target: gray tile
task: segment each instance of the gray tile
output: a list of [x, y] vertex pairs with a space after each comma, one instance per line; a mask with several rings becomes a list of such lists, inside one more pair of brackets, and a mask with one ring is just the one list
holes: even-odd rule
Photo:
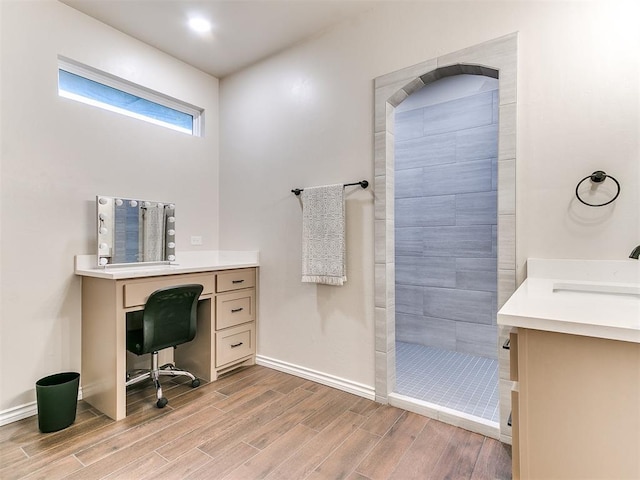
[[402, 170], [395, 171], [394, 193], [396, 199], [411, 197], [419, 197], [424, 196], [423, 187], [423, 174], [421, 168], [414, 168], [416, 169]]
[[456, 225], [497, 225], [497, 191], [485, 192], [466, 194], [455, 195]]
[[512, 103], [516, 101], [517, 44], [517, 33], [512, 33], [499, 38], [490, 40], [481, 44], [477, 44], [472, 46], [437, 58], [438, 68], [452, 64], [463, 63], [468, 63], [487, 66], [499, 70], [499, 88], [500, 104]]
[[516, 168], [514, 159], [498, 162], [498, 175], [499, 179], [498, 192], [498, 210], [500, 214], [515, 214], [515, 203], [516, 205], [515, 194]]
[[473, 290], [491, 292], [497, 292], [497, 270], [495, 269], [492, 271], [456, 271], [456, 289]]
[[454, 163], [456, 160], [456, 134], [452, 132], [438, 135], [423, 136], [408, 140], [396, 142], [395, 147], [395, 166], [396, 170], [441, 164]]
[[425, 73], [435, 69], [437, 65], [437, 59], [432, 59], [386, 74], [375, 78], [374, 85], [376, 89], [393, 84], [402, 86], [408, 84], [409, 82]]
[[424, 116], [423, 109], [418, 109], [395, 113], [395, 136], [396, 142], [424, 136]]
[[515, 270], [511, 270], [499, 269], [498, 272], [498, 288], [497, 307], [501, 308], [515, 291], [516, 289], [516, 285]]
[[396, 341], [454, 350], [456, 347], [456, 322], [447, 320], [407, 314], [398, 314], [396, 317]]
[[516, 158], [516, 125], [517, 115], [516, 110], [517, 108], [515, 103], [500, 106], [499, 114], [500, 118], [499, 123], [499, 154], [498, 156], [499, 160], [504, 160]]
[[[495, 256], [494, 246], [492, 240], [492, 226], [488, 225], [479, 225], [477, 226], [459, 226], [451, 227], [447, 226], [423, 228], [421, 233], [424, 244], [424, 256], [440, 256], [471, 257], [478, 258]], [[413, 240], [415, 243], [415, 236]]]
[[[498, 253], [498, 226], [496, 225], [491, 227], [492, 245], [492, 252], [490, 256], [492, 257], [496, 257], [497, 259]], [[501, 244], [499, 248], [502, 248]], [[500, 219], [499, 217], [499, 221], [500, 223]], [[498, 268], [502, 268], [504, 267], [500, 267]]]
[[407, 285], [396, 285], [395, 289], [396, 305], [395, 309], [396, 311], [396, 322], [397, 320], [398, 314], [403, 313], [408, 314], [419, 315], [423, 315], [423, 287], [419, 287]]
[[515, 239], [515, 215], [500, 215], [499, 218], [497, 240], [499, 247], [498, 264], [500, 269], [514, 269], [516, 252]]
[[396, 284], [425, 286], [449, 287], [454, 288], [456, 285], [456, 263], [454, 258], [448, 257], [436, 257], [396, 256]]
[[490, 258], [456, 258], [456, 271], [493, 271], [497, 269], [496, 257]]
[[[427, 195], [443, 195], [461, 193], [470, 193], [488, 191], [492, 191], [492, 170], [491, 159], [443, 165], [430, 166], [423, 169], [422, 188]], [[414, 179], [414, 184], [419, 183]], [[400, 174], [405, 173], [402, 171], [397, 173]]]
[[492, 158], [492, 190], [498, 190], [498, 163], [497, 156], [496, 158]]
[[396, 228], [407, 227], [435, 226], [440, 225], [455, 225], [457, 213], [456, 197], [452, 195], [445, 196], [426, 197], [406, 198], [398, 198], [395, 202], [395, 222]]
[[492, 293], [487, 292], [453, 289], [430, 287], [424, 287], [423, 311], [425, 316], [475, 323], [487, 324], [488, 325], [492, 324], [492, 316], [493, 310], [492, 306], [494, 302]]
[[[419, 344], [397, 341], [396, 349], [397, 392], [414, 398], [493, 421], [498, 422], [500, 413], [498, 406], [498, 362], [494, 359]], [[470, 428], [457, 417], [449, 416], [447, 420], [465, 428]]]
[[387, 198], [390, 194], [388, 187], [388, 177], [385, 175], [380, 175], [374, 177], [374, 187], [373, 187], [375, 203], [374, 210], [374, 215], [376, 220], [386, 220], [387, 202]]
[[461, 130], [462, 129], [472, 128], [491, 124], [493, 119], [493, 104], [491, 91], [478, 94], [430, 106], [424, 108], [424, 135], [430, 135]]
[[456, 336], [457, 340], [456, 347], [457, 351], [494, 359], [497, 359], [497, 326], [484, 325], [462, 322], [456, 322]]
[[422, 256], [424, 249], [424, 235], [423, 228], [412, 228], [409, 227], [405, 228], [396, 229], [395, 234], [395, 256], [411, 256], [413, 255]]
[[494, 123], [489, 125], [470, 129], [460, 130], [456, 131], [456, 161], [468, 161], [489, 158], [497, 158], [498, 154], [498, 124]]

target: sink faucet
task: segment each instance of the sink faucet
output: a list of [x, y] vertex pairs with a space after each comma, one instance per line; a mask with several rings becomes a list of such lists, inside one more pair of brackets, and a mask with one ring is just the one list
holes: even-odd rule
[[640, 245], [639, 245], [633, 249], [629, 256], [629, 258], [632, 258], [638, 260], [640, 256]]

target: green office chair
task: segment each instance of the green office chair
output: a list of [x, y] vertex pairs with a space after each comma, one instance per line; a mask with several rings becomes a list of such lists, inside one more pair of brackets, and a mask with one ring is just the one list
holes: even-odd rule
[[198, 300], [204, 286], [197, 284], [190, 284], [156, 290], [150, 295], [142, 311], [131, 312], [127, 313], [127, 350], [138, 355], [151, 353], [151, 369], [133, 377], [127, 372], [126, 387], [148, 379], [152, 380], [156, 387], [157, 407], [162, 408], [167, 405], [168, 401], [163, 395], [159, 379], [159, 375], [182, 375], [191, 378], [193, 388], [199, 386], [200, 382], [195, 376], [188, 372], [177, 368], [172, 364], [168, 364], [158, 367], [158, 351], [170, 347], [174, 347], [193, 340], [196, 334], [197, 310]]

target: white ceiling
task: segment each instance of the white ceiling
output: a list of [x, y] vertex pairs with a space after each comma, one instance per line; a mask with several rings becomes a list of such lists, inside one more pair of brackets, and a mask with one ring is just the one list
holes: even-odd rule
[[[315, 35], [347, 19], [373, 7], [379, 1], [361, 0], [181, 0], [59, 0], [64, 3], [135, 38], [159, 49], [216, 77], [221, 78]], [[210, 20], [213, 25], [212, 31], [203, 35], [191, 31], [186, 23], [193, 16], [201, 16]]]

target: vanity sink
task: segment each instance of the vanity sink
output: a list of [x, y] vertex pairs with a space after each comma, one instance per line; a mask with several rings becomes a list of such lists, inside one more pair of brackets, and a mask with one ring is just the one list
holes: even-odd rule
[[519, 327], [545, 331], [640, 343], [640, 262], [636, 260], [581, 260], [559, 259], [527, 259], [528, 277], [498, 312], [498, 325]]
[[562, 282], [557, 282], [553, 284], [553, 292], [556, 293], [572, 292], [607, 295], [620, 296], [632, 296], [640, 298], [640, 286], [632, 284], [598, 283]]

